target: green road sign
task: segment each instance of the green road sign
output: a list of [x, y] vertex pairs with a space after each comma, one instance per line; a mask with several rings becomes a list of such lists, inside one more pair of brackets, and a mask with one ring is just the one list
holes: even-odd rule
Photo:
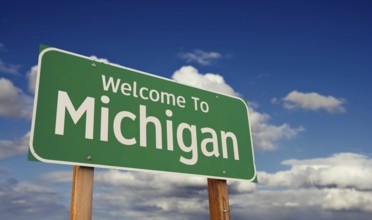
[[30, 147], [30, 151], [35, 158], [42, 162], [111, 168], [149, 170], [201, 175], [214, 178], [255, 180], [256, 175], [251, 134], [248, 119], [248, 110], [246, 104], [242, 99], [183, 85], [167, 79], [117, 65], [100, 62], [91, 58], [53, 48], [46, 48], [41, 51], [39, 57], [39, 69], [36, 90]]

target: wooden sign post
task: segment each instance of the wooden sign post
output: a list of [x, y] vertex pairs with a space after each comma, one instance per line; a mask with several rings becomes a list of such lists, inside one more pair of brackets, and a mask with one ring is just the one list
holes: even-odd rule
[[[226, 180], [218, 178], [256, 181], [256, 172], [247, 103], [243, 99], [181, 84], [165, 78], [114, 64], [97, 61], [91, 58], [52, 47], [42, 46], [40, 50], [36, 86], [32, 127], [30, 135], [30, 160], [74, 166], [70, 220], [90, 220], [92, 216], [92, 206], [94, 167], [145, 170], [198, 175], [210, 177], [208, 184], [210, 215], [211, 220], [230, 220], [230, 213]], [[131, 119], [128, 128], [130, 139], [123, 137], [122, 122], [125, 118]], [[211, 138], [197, 135], [201, 133], [212, 134], [213, 152], [206, 149]], [[146, 130], [147, 123], [155, 124], [155, 132]], [[164, 166], [164, 157], [169, 162], [168, 166]], [[155, 143], [147, 145], [148, 140], [155, 140]], [[190, 142], [192, 146], [184, 146]], [[160, 132], [166, 129], [166, 134]], [[75, 166], [81, 163], [85, 166]], [[165, 141], [167, 146], [162, 146]], [[203, 153], [198, 156], [197, 152]]]
[[72, 189], [71, 209], [70, 212], [70, 220], [92, 220], [92, 207], [93, 191], [94, 169], [93, 167], [74, 166], [73, 174]]
[[208, 178], [208, 192], [209, 198], [210, 216], [210, 220], [230, 220], [230, 211], [229, 207], [228, 190], [226, 180], [214, 179], [212, 179]]

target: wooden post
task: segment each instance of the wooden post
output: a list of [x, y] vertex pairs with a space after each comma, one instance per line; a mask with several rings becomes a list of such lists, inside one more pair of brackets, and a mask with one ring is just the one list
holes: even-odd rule
[[228, 190], [226, 180], [214, 179], [209, 179], [208, 177], [208, 192], [209, 198], [210, 216], [210, 220], [230, 220], [230, 211], [229, 207]]
[[92, 167], [74, 166], [73, 174], [72, 189], [71, 209], [70, 212], [70, 220], [92, 220], [92, 200], [93, 190], [94, 168]]

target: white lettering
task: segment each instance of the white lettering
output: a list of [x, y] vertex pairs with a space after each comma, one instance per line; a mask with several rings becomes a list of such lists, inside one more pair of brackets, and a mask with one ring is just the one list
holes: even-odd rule
[[234, 133], [230, 132], [221, 131], [221, 135], [222, 147], [223, 158], [228, 158], [227, 147], [227, 138], [230, 138], [232, 142], [233, 145], [234, 157], [235, 160], [239, 160], [238, 144], [237, 139]]
[[[179, 123], [179, 117], [176, 121], [180, 124], [174, 124], [172, 110], [166, 109], [161, 121], [155, 115], [148, 115], [147, 108], [145, 105], [139, 105], [139, 110], [135, 113], [127, 111], [120, 111], [113, 114], [109, 107], [110, 99], [107, 95], [102, 95], [100, 99], [102, 105], [100, 108], [100, 135], [99, 140], [103, 142], [108, 142], [110, 132], [113, 132], [116, 139], [120, 144], [127, 146], [132, 146], [149, 147], [148, 142], [156, 142], [149, 145], [159, 150], [175, 151], [175, 147], [179, 147], [175, 152], [183, 152], [178, 156], [181, 163], [192, 166], [198, 162], [199, 146], [202, 154], [206, 157], [214, 157], [219, 158], [221, 154], [223, 159], [228, 159], [229, 154], [234, 155], [234, 160], [239, 160], [238, 140], [235, 134], [232, 132], [221, 131], [217, 132], [213, 129], [208, 127], [203, 127], [199, 131], [196, 125], [185, 123]], [[94, 139], [95, 102], [95, 98], [91, 97], [87, 97], [78, 106], [74, 106], [67, 92], [58, 90], [55, 131], [55, 135], [64, 135], [66, 120], [66, 114], [68, 114], [75, 125], [80, 121], [85, 121], [85, 139]], [[161, 99], [161, 101], [171, 105], [177, 105], [184, 108], [185, 99], [181, 96], [176, 97], [172, 94], [150, 90], [143, 86], [138, 92], [140, 98], [144, 99], [157, 100]], [[195, 109], [205, 112], [209, 111], [209, 107], [207, 103], [202, 101], [196, 97], [191, 97], [194, 101]], [[111, 78], [107, 81], [103, 76], [102, 81], [107, 90], [117, 90], [119, 85]], [[125, 95], [129, 94], [134, 87], [127, 83], [121, 84], [121, 92]], [[139, 128], [139, 135], [137, 131], [133, 134], [133, 128]], [[163, 147], [163, 139], [164, 137], [167, 145]], [[166, 126], [163, 131], [162, 125]], [[221, 149], [218, 143], [222, 144]], [[109, 126], [113, 126], [111, 131]]]
[[168, 105], [171, 104], [174, 106], [175, 104], [175, 98], [174, 94], [169, 93], [165, 92], [161, 92], [161, 103], [167, 103]]
[[[150, 90], [149, 97], [150, 95], [150, 100], [154, 102], [158, 102], [159, 100], [159, 95], [158, 91], [153, 89], [154, 90]], [[155, 93], [155, 98], [154, 96]]]
[[111, 86], [111, 89], [113, 93], [117, 93], [120, 83], [121, 80], [119, 79], [116, 80], [116, 84], [114, 86], [114, 79], [111, 77], [110, 76], [108, 82], [106, 82], [106, 77], [107, 76], [103, 75], [102, 76], [103, 89], [106, 91], [108, 91]]
[[[109, 109], [105, 107], [101, 107], [101, 122], [100, 139], [102, 141], [108, 141], [108, 125]], [[108, 104], [110, 100], [109, 97], [104, 95], [104, 96], [101, 97], [101, 102], [105, 104]]]
[[203, 101], [202, 101], [200, 105], [201, 110], [205, 113], [207, 113], [209, 111], [209, 107], [208, 103], [207, 103]]
[[[128, 83], [123, 83], [121, 86], [121, 90], [122, 94], [127, 95], [125, 96], [130, 96], [131, 94], [130, 92], [132, 91], [132, 88], [130, 84]], [[128, 91], [129, 93], [125, 92]]]
[[[204, 138], [201, 143], [201, 149], [203, 154], [208, 157], [214, 156], [219, 158], [218, 143], [216, 131], [210, 128], [202, 128], [201, 131], [203, 134], [207, 133], [211, 134], [211, 138]], [[208, 151], [207, 146], [208, 142], [212, 144], [212, 151]]]
[[191, 97], [194, 101], [194, 110], [197, 111], [198, 111], [198, 104], [199, 98], [195, 97]]
[[133, 97], [138, 98], [137, 93], [137, 84], [135, 80], [133, 83]]
[[[170, 120], [166, 120], [167, 136], [167, 148], [169, 151], [173, 151], [174, 150], [173, 141], [173, 122]], [[166, 110], [166, 114], [168, 117], [172, 117], [173, 114], [171, 110]]]
[[185, 105], [186, 101], [184, 97], [182, 96], [177, 96], [177, 105], [182, 108], [185, 108]]
[[65, 119], [65, 111], [66, 108], [71, 117], [75, 125], [79, 121], [83, 114], [86, 113], [86, 117], [85, 136], [86, 139], [93, 139], [94, 123], [94, 109], [95, 99], [91, 97], [87, 97], [76, 111], [71, 101], [67, 92], [62, 91], [58, 91], [57, 108], [56, 119], [55, 134], [64, 135]]
[[140, 92], [140, 97], [145, 100], [148, 100], [148, 96], [146, 97], [143, 92], [144, 90], [148, 92], [148, 88], [144, 87], [142, 87], [139, 92]]
[[159, 119], [153, 116], [146, 116], [146, 106], [140, 105], [140, 146], [143, 147], [147, 147], [147, 127], [148, 123], [152, 123], [154, 125], [155, 129], [156, 148], [158, 149], [162, 149], [162, 128]]
[[[190, 159], [184, 158], [185, 157], [181, 156], [179, 161], [187, 165], [193, 165], [197, 163], [198, 158], [197, 139], [196, 130], [196, 126], [194, 125], [190, 125], [186, 123], [182, 123], [178, 126], [177, 131], [177, 141], [179, 146], [182, 151], [187, 152], [192, 152], [192, 156]], [[188, 130], [190, 132], [191, 136], [190, 140], [191, 140], [190, 146], [186, 146], [184, 142], [184, 139], [183, 134], [184, 130]]]
[[121, 111], [115, 116], [114, 121], [113, 127], [114, 129], [114, 134], [117, 140], [121, 143], [125, 145], [132, 145], [136, 144], [136, 140], [137, 139], [133, 138], [128, 139], [123, 136], [121, 127], [123, 119], [126, 118], [128, 118], [132, 120], [133, 122], [136, 118], [136, 117], [133, 113], [126, 111]]

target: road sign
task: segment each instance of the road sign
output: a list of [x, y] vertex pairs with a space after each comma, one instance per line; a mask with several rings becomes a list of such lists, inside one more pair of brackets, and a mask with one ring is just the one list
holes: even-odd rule
[[111, 168], [149, 170], [201, 175], [214, 178], [254, 180], [256, 175], [251, 135], [246, 104], [242, 99], [192, 87], [174, 82], [174, 81], [132, 69], [95, 60], [91, 58], [54, 48], [46, 48], [41, 51], [39, 57], [39, 69], [37, 81], [30, 147], [30, 152], [39, 161], [51, 163]]

